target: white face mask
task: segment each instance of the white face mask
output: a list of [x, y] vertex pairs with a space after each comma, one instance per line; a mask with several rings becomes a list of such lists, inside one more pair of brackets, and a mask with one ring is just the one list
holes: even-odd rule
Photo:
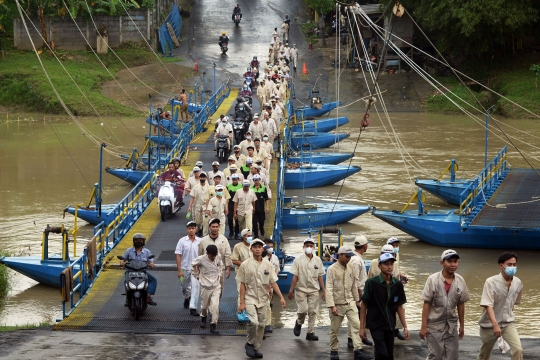
[[313, 253], [313, 248], [309, 247], [308, 247], [304, 249], [306, 254], [309, 255]]
[[248, 140], [251, 139], [251, 136], [246, 136], [246, 140], [247, 138]]

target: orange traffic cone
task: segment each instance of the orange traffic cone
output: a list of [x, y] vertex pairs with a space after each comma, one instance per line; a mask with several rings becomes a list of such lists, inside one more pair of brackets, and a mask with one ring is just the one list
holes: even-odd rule
[[309, 45], [308, 49], [313, 49], [313, 46], [312, 41], [311, 39]]
[[196, 71], [199, 71], [198, 60], [197, 58], [195, 65], [194, 63], [194, 69], [192, 70]]
[[302, 74], [308, 74], [308, 70], [305, 62], [303, 63]]

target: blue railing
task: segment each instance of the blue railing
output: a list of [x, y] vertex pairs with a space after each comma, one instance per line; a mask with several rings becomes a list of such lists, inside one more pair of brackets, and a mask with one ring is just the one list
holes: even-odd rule
[[172, 9], [166, 18], [164, 22], [159, 28], [159, 39], [163, 54], [166, 54], [170, 52], [174, 49], [174, 42], [173, 42], [167, 26], [169, 23], [171, 27], [177, 40], [180, 38], [180, 33], [183, 25], [178, 6], [174, 4]]
[[[70, 309], [69, 313], [66, 313], [66, 301], [62, 301], [62, 308], [63, 318], [64, 318], [75, 309], [82, 300], [84, 294], [88, 288], [90, 283], [88, 273], [86, 266], [87, 262], [87, 248], [85, 248], [82, 255], [71, 265], [73, 270], [73, 281], [78, 282], [76, 286], [70, 291], [69, 298]], [[61, 288], [64, 289], [66, 288], [65, 278], [61, 276]], [[75, 303], [74, 295], [78, 292], [78, 299]]]

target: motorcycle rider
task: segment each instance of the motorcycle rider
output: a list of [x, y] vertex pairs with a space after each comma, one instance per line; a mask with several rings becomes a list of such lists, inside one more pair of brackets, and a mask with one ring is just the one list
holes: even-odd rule
[[[159, 182], [163, 183], [163, 184], [167, 181], [171, 182], [173, 185], [176, 201], [183, 205], [183, 189], [182, 184], [183, 186], [185, 180], [182, 176], [179, 171], [177, 171], [173, 162], [169, 162], [168, 165], [168, 170], [163, 172], [159, 178]], [[156, 198], [159, 194], [160, 187], [158, 187], [156, 194]]]
[[235, 112], [239, 110], [240, 106], [244, 106], [243, 107], [250, 115], [252, 110], [247, 101], [246, 102], [242, 96], [238, 96], [236, 100], [237, 100], [237, 103], [235, 105]]
[[[148, 249], [144, 247], [146, 238], [142, 233], [137, 233], [133, 235], [133, 247], [129, 248], [124, 252], [123, 257], [125, 259], [120, 261], [120, 266], [124, 267], [125, 263], [131, 261], [129, 260], [146, 261], [148, 264], [148, 268], [154, 269], [154, 260], [149, 258], [152, 254]], [[156, 306], [158, 304], [153, 301], [152, 297], [155, 293], [157, 288], [157, 279], [147, 271], [148, 281], [148, 291], [147, 304], [152, 306]], [[127, 306], [127, 295], [126, 300], [125, 306]]]
[[236, 5], [233, 10], [232, 19], [233, 23], [234, 21], [235, 15], [238, 14], [240, 15], [240, 18], [242, 18], [242, 15], [241, 10], [239, 4], [236, 4]]
[[239, 104], [238, 110], [235, 113], [235, 119], [243, 119], [244, 123], [244, 131], [247, 131], [251, 118], [250, 113], [246, 110], [245, 105], [246, 104]]
[[170, 161], [174, 164], [176, 170], [180, 173], [181, 177], [185, 179], [185, 175], [183, 170], [182, 170], [180, 166], [181, 162], [179, 158], [174, 158]]
[[[254, 74], [252, 71], [251, 67], [248, 67], [246, 73], [243, 74], [244, 80], [245, 78], [244, 83], [246, 84], [249, 85], [250, 89], [251, 90], [253, 86], [254, 78]], [[251, 82], [248, 84], [247, 79], [249, 77], [251, 78]]]
[[229, 41], [229, 40], [228, 36], [227, 36], [225, 31], [222, 31], [222, 34], [219, 39], [219, 44], [220, 48], [222, 48], [224, 43], [228, 43]]
[[240, 96], [241, 96], [245, 98], [249, 98], [249, 103], [253, 102], [252, 101], [253, 92], [252, 92], [247, 84], [244, 84], [241, 93], [240, 91]]
[[225, 116], [217, 127], [214, 133], [214, 140], [216, 154], [218, 150], [217, 143], [218, 145], [218, 139], [219, 135], [226, 135], [228, 136], [227, 141], [227, 147], [230, 153], [230, 151], [232, 142], [231, 140], [233, 136], [234, 132], [232, 125], [228, 123], [228, 117]]
[[256, 68], [257, 70], [256, 74], [256, 78], [258, 78], [260, 71], [260, 63], [257, 59], [257, 56], [254, 56], [252, 61], [251, 61], [250, 65], [252, 69]]

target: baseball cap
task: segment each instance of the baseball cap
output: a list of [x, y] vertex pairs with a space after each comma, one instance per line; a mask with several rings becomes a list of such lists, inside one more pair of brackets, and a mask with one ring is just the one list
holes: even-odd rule
[[260, 138], [259, 137], [255, 137], [254, 140], [254, 142], [259, 141], [260, 141]]
[[262, 163], [262, 159], [258, 158], [256, 158], [254, 159], [255, 163]]
[[237, 149], [236, 148], [240, 149], [240, 146], [238, 145], [234, 145], [233, 149]]
[[201, 161], [197, 161], [196, 164], [196, 166], [203, 166], [203, 162]]
[[253, 180], [255, 181], [256, 180], [261, 180], [261, 177], [257, 174], [253, 176]]
[[198, 172], [201, 171], [199, 167], [197, 166], [196, 165], [193, 169], [194, 172]]
[[394, 249], [393, 246], [389, 245], [390, 244], [386, 244], [384, 245], [383, 245], [381, 249], [381, 253], [389, 253], [393, 254], [394, 253]]
[[269, 107], [271, 105], [268, 103], [269, 102], [265, 103], [265, 107]]
[[232, 155], [230, 156], [229, 156], [228, 160], [231, 161], [236, 161], [235, 157]]
[[214, 174], [213, 178], [219, 177], [220, 178], [221, 178], [221, 174], [217, 173], [215, 174]]
[[341, 246], [338, 251], [338, 254], [344, 254], [349, 257], [354, 256], [355, 254], [352, 249], [347, 246]]
[[217, 165], [218, 166], [221, 164], [217, 161], [213, 161], [215, 162], [212, 162], [212, 166]]
[[195, 226], [197, 226], [196, 222], [194, 221], [189, 221], [186, 225], [186, 227]]
[[307, 238], [304, 240], [304, 244], [308, 243], [312, 243], [314, 244], [317, 242], [313, 239], [311, 238]]
[[246, 160], [246, 164], [252, 164], [253, 163], [253, 159], [250, 157], [249, 156]]
[[202, 177], [200, 176], [207, 177], [207, 175], [204, 171], [202, 172], [201, 173], [199, 176]]
[[236, 170], [237, 170], [237, 166], [234, 164], [233, 164], [229, 166], [230, 171], [231, 169]]
[[257, 114], [253, 116], [254, 120], [256, 117], [258, 120], [259, 116], [258, 114]]
[[209, 221], [209, 225], [211, 225], [215, 223], [220, 224], [220, 219], [218, 218], [214, 218]]
[[266, 133], [265, 134], [264, 132], [263, 137], [265, 136], [267, 137], [270, 136]]
[[387, 244], [393, 245], [391, 244], [395, 243], [400, 241], [396, 238], [394, 237], [392, 237], [387, 240]]
[[276, 102], [276, 100], [277, 99], [273, 98], [272, 97], [271, 102]]
[[246, 135], [249, 134], [251, 135], [253, 133], [251, 131], [247, 131], [246, 134]]
[[367, 244], [368, 242], [368, 240], [366, 236], [362, 235], [355, 237], [354, 246], [357, 247], [361, 247]]
[[254, 246], [255, 244], [259, 244], [260, 245], [265, 246], [264, 242], [262, 240], [258, 239], [253, 239], [251, 243], [250, 244], [250, 248]]
[[396, 260], [393, 255], [392, 255], [388, 253], [383, 253], [385, 254], [381, 254], [379, 258], [379, 263], [383, 263], [391, 260], [396, 261]]
[[239, 174], [232, 174], [231, 177], [233, 179], [239, 179]]
[[246, 228], [247, 229], [243, 229], [241, 232], [241, 236], [245, 236], [247, 233], [251, 233], [251, 230]]
[[250, 186], [250, 181], [246, 179], [246, 181], [245, 179], [242, 183], [243, 186]]
[[223, 185], [219, 184], [221, 185], [216, 185], [215, 189], [216, 191], [223, 190], [224, 186], [223, 188]]
[[447, 260], [453, 257], [457, 257], [459, 259], [460, 257], [455, 250], [450, 249], [443, 251], [443, 252], [441, 256], [441, 260]]

